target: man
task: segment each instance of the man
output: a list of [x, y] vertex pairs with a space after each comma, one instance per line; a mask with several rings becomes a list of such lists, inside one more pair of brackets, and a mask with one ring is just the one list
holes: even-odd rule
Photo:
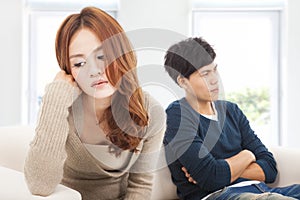
[[218, 100], [220, 85], [219, 75], [217, 69], [217, 65], [214, 61], [216, 54], [211, 45], [201, 38], [189, 38], [171, 46], [165, 56], [165, 68], [169, 75], [179, 86], [185, 90], [185, 97], [170, 104], [166, 110], [167, 116], [167, 128], [164, 140], [167, 161], [171, 172], [173, 181], [177, 187], [177, 192], [180, 199], [237, 199], [300, 199], [300, 185], [294, 185], [282, 188], [270, 188], [265, 184], [275, 181], [277, 174], [276, 162], [272, 154], [260, 140], [251, 128], [246, 117], [236, 104], [226, 101]]

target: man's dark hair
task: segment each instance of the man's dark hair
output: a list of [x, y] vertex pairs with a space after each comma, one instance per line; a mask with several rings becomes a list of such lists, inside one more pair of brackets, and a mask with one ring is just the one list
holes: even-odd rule
[[216, 54], [214, 50], [210, 44], [200, 37], [195, 37], [193, 38], [189, 38], [179, 42], [171, 46], [167, 51], [165, 57], [165, 61], [164, 65], [166, 70], [172, 79], [177, 83], [177, 78], [179, 75], [188, 78], [191, 74], [197, 70], [202, 67], [210, 64], [215, 60]]

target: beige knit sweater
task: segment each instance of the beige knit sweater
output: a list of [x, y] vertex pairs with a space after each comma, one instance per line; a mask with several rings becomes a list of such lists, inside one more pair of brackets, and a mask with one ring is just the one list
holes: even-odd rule
[[26, 158], [24, 171], [27, 184], [30, 191], [34, 194], [46, 196], [52, 193], [57, 185], [61, 183], [78, 191], [81, 193], [83, 200], [91, 200], [112, 199], [110, 200], [124, 199], [137, 200], [150, 199], [152, 186], [153, 172], [155, 170], [157, 159], [162, 142], [163, 135], [165, 130], [165, 113], [162, 107], [149, 94], [145, 93], [145, 106], [148, 111], [150, 120], [146, 130], [146, 136], [140, 143], [138, 147], [138, 153], [133, 153], [130, 158], [129, 163], [123, 170], [113, 170], [107, 171], [103, 169], [101, 163], [97, 159], [92, 156], [82, 143], [79, 137], [76, 127], [76, 120], [79, 117], [73, 115], [74, 93], [74, 89], [71, 85], [64, 81], [55, 81], [47, 86], [43, 99], [36, 128], [36, 134], [30, 145], [30, 149]]

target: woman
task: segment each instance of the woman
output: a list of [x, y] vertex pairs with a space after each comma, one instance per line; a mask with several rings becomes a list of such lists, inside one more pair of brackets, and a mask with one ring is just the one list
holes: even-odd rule
[[29, 189], [33, 194], [47, 196], [53, 192], [57, 184], [61, 183], [80, 192], [84, 200], [117, 199], [147, 199], [151, 198], [152, 178], [152, 173], [155, 167], [161, 145], [165, 127], [165, 113], [162, 107], [148, 94], [143, 92], [139, 87], [136, 72], [136, 57], [122, 28], [114, 19], [102, 10], [92, 7], [86, 7], [78, 14], [73, 14], [66, 18], [57, 32], [56, 41], [56, 55], [61, 70], [56, 76], [54, 81], [47, 86], [43, 99], [39, 118], [36, 129], [36, 135], [32, 142], [26, 159], [24, 172]]

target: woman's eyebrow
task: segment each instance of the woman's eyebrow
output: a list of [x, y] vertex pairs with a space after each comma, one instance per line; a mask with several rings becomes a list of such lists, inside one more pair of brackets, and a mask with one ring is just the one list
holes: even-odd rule
[[69, 59], [77, 57], [83, 57], [85, 55], [81, 54], [73, 54], [75, 55], [71, 55], [69, 58]]

